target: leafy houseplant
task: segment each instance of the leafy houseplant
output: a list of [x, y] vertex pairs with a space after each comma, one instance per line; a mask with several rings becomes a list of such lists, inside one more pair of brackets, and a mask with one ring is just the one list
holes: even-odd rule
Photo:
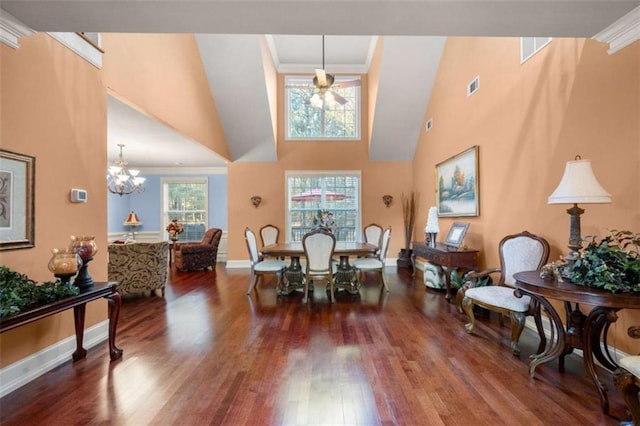
[[599, 240], [594, 236], [584, 238], [583, 242], [589, 243], [583, 249], [575, 261], [569, 263], [563, 270], [562, 275], [578, 285], [601, 288], [616, 293], [635, 293], [640, 294], [640, 234], [627, 231], [610, 230], [609, 235]]
[[68, 283], [65, 284], [59, 281], [50, 282], [46, 282], [39, 285], [25, 275], [11, 270], [4, 266], [0, 266], [0, 317], [5, 317], [34, 308], [38, 306], [53, 302], [79, 293], [79, 289]]

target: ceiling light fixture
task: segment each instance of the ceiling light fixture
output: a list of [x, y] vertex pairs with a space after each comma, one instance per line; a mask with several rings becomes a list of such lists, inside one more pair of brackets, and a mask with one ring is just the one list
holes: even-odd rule
[[110, 193], [121, 195], [128, 195], [135, 192], [143, 192], [144, 190], [143, 184], [146, 178], [138, 177], [140, 170], [128, 169], [126, 168], [127, 162], [123, 160], [123, 155], [122, 150], [125, 145], [119, 143], [119, 161], [115, 162], [115, 165], [109, 167], [107, 177], [107, 186]]

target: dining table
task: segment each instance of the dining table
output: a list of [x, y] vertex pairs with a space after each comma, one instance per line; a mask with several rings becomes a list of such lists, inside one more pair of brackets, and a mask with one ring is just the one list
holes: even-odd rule
[[[334, 251], [334, 255], [339, 256], [339, 260], [334, 278], [334, 285], [337, 290], [345, 290], [352, 294], [357, 294], [360, 289], [360, 283], [356, 276], [356, 271], [349, 261], [350, 256], [369, 256], [375, 254], [378, 249], [376, 245], [363, 242], [337, 242]], [[284, 274], [284, 278], [278, 290], [280, 294], [288, 295], [295, 290], [304, 288], [304, 278], [305, 272], [302, 267], [301, 258], [305, 255], [303, 246], [301, 242], [287, 242], [262, 246], [261, 253], [266, 256], [277, 257], [285, 257], [290, 259]]]
[[[529, 374], [533, 378], [537, 366], [558, 358], [560, 372], [564, 370], [564, 357], [577, 349], [582, 349], [585, 368], [599, 393], [602, 413], [609, 414], [609, 403], [606, 384], [599, 379], [594, 358], [606, 369], [613, 373], [619, 366], [610, 353], [607, 338], [609, 328], [618, 318], [616, 313], [622, 309], [640, 309], [640, 295], [624, 293], [617, 294], [602, 289], [575, 284], [565, 279], [540, 278], [540, 271], [525, 271], [514, 274], [516, 288], [514, 293], [518, 298], [526, 294], [536, 300], [547, 314], [551, 323], [552, 337], [543, 352], [531, 356], [532, 360], [529, 367]], [[548, 299], [563, 301], [565, 318], [564, 324], [560, 315]], [[581, 304], [593, 307], [585, 314], [580, 306]]]

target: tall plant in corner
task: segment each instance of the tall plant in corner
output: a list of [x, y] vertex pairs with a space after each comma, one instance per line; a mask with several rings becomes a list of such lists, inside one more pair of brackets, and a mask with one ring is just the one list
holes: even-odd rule
[[410, 247], [413, 235], [413, 231], [415, 226], [416, 212], [419, 198], [419, 194], [412, 190], [408, 195], [402, 194], [401, 199], [403, 215], [404, 231], [405, 246], [400, 252], [398, 262], [398, 267], [409, 267], [411, 264], [410, 257], [411, 259], [411, 249]]

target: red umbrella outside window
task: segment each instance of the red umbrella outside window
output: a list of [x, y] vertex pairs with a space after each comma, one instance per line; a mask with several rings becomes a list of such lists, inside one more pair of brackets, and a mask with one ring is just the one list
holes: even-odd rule
[[[322, 197], [322, 190], [318, 188], [306, 191], [293, 195], [291, 198], [292, 201], [320, 201]], [[324, 194], [326, 200], [343, 200], [349, 197], [345, 194], [343, 194], [330, 191], [325, 191]]]

